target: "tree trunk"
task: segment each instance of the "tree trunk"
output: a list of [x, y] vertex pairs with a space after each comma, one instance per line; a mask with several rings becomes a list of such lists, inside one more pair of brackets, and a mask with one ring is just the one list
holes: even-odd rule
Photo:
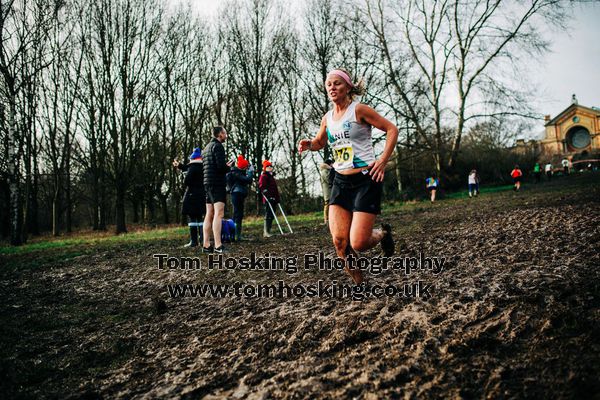
[[99, 199], [98, 180], [96, 174], [94, 173], [93, 181], [92, 194], [92, 229], [95, 231], [99, 230], [99, 217], [100, 211]]
[[139, 217], [139, 201], [134, 197], [131, 202], [132, 203], [133, 223], [138, 223], [140, 222]]
[[36, 236], [40, 234], [39, 223], [39, 208], [38, 199], [39, 187], [38, 164], [38, 158], [34, 156], [33, 163], [33, 175], [32, 180], [31, 203], [31, 224], [29, 227], [29, 232]]
[[160, 196], [162, 211], [163, 209], [163, 223], [165, 224], [169, 224], [170, 222], [168, 206], [167, 201], [167, 196], [163, 195]]
[[99, 224], [98, 229], [104, 231], [107, 229], [107, 217], [106, 213], [107, 213], [106, 190], [103, 184], [105, 184], [104, 179], [101, 179], [100, 186], [101, 188], [99, 192], [98, 212], [99, 216]]
[[147, 200], [148, 212], [149, 223], [153, 225], [156, 223], [156, 219], [155, 204], [153, 196], [149, 195]]
[[17, 137], [15, 116], [16, 118], [16, 107], [14, 94], [9, 97], [9, 108], [8, 129], [10, 138], [8, 152], [9, 160], [8, 164], [9, 176], [10, 204], [11, 238], [10, 243], [15, 246], [23, 244], [23, 211], [22, 196], [20, 188], [19, 165], [19, 141]]
[[[33, 193], [32, 170], [32, 159], [35, 155], [32, 156], [32, 148], [31, 135], [30, 130], [26, 128], [26, 140], [25, 173], [26, 171], [25, 180], [25, 197], [24, 195], [25, 203], [25, 228], [23, 234], [24, 241], [26, 241], [28, 235], [33, 229], [36, 223], [36, 221], [33, 198], [35, 194]], [[26, 125], [30, 127], [30, 124]]]
[[125, 211], [125, 198], [126, 194], [125, 192], [125, 188], [123, 184], [119, 182], [116, 188], [116, 205], [115, 209], [116, 217], [116, 233], [118, 234], [127, 232], [125, 217], [126, 216]]
[[460, 148], [461, 142], [462, 132], [464, 128], [464, 115], [459, 115], [457, 128], [456, 129], [452, 143], [451, 153], [448, 162], [448, 166], [451, 170], [456, 163], [458, 156]]
[[181, 212], [181, 201], [178, 195], [175, 195], [174, 202], [173, 200], [174, 209], [174, 213], [176, 220], [174, 221], [178, 224], [184, 224], [185, 220], [186, 219], [182, 217]]
[[403, 189], [402, 187], [401, 176], [401, 169], [400, 165], [401, 155], [401, 150], [399, 145], [396, 145], [396, 158], [395, 169], [396, 177], [397, 189], [399, 197], [400, 198], [402, 198], [401, 194]]
[[66, 214], [65, 223], [66, 227], [65, 228], [67, 233], [72, 233], [72, 208], [73, 210], [71, 195], [71, 182], [69, 168], [69, 162], [67, 161], [66, 181], [65, 184], [65, 198]]
[[60, 183], [58, 177], [55, 177], [55, 186], [53, 195], [52, 208], [52, 230], [53, 236], [58, 236], [60, 232], [59, 223], [61, 206], [60, 201], [60, 189], [59, 191]]

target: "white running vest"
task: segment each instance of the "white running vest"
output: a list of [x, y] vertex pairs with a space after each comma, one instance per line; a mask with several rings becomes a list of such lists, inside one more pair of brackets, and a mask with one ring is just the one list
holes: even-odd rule
[[352, 102], [348, 107], [343, 116], [337, 121], [333, 121], [333, 109], [326, 114], [327, 120], [327, 125], [326, 130], [329, 144], [331, 145], [334, 161], [333, 168], [337, 171], [366, 167], [375, 160], [375, 156], [372, 141], [372, 127], [367, 124], [363, 124], [357, 121], [355, 111], [358, 102]]

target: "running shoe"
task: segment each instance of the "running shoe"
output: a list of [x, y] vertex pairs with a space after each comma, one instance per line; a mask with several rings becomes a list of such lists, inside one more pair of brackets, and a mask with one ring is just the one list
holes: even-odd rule
[[394, 241], [392, 235], [392, 229], [390, 224], [382, 224], [382, 230], [384, 234], [383, 238], [382, 238], [380, 243], [384, 256], [389, 257], [394, 254], [395, 246]]
[[221, 246], [214, 248], [214, 253], [221, 254], [225, 253], [226, 251], [224, 246], [222, 244]]
[[204, 247], [202, 247], [202, 253], [210, 254], [214, 252], [213, 246], [209, 246], [208, 248]]

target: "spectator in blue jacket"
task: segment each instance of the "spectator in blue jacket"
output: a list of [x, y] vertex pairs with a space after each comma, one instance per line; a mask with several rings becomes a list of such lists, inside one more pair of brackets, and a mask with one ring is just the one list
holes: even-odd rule
[[184, 247], [194, 247], [198, 246], [198, 227], [199, 223], [203, 218], [206, 211], [204, 186], [203, 183], [203, 160], [200, 148], [195, 148], [189, 159], [189, 163], [183, 164], [176, 160], [173, 161], [173, 166], [181, 170], [185, 173], [184, 183], [186, 187], [182, 205], [182, 214], [187, 215], [190, 232], [190, 242]]

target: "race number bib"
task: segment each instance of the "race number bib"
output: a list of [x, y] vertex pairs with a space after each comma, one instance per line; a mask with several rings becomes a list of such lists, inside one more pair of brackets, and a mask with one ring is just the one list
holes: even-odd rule
[[353, 161], [354, 156], [352, 144], [350, 140], [344, 139], [339, 139], [332, 145], [332, 149], [334, 160], [334, 169], [338, 171], [350, 169], [354, 168]]

